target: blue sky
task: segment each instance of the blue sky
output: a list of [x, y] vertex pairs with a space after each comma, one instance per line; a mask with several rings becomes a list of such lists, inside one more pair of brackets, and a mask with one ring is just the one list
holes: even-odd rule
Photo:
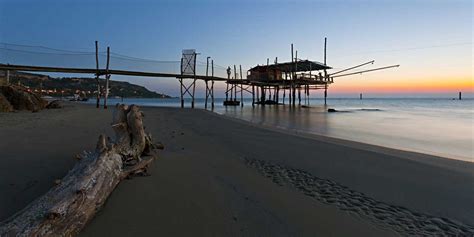
[[[52, 1], [0, 0], [0, 42], [30, 45], [40, 45], [63, 49], [94, 51], [94, 41], [98, 40], [102, 47], [109, 46], [115, 52], [137, 57], [161, 60], [179, 60], [182, 48], [194, 48], [201, 53], [200, 60], [205, 61], [205, 56], [212, 56], [216, 64], [223, 65], [241, 64], [245, 70], [257, 64], [266, 63], [266, 58], [279, 57], [279, 61], [290, 60], [290, 44], [294, 43], [300, 58], [323, 61], [323, 39], [328, 36], [328, 64], [336, 68], [343, 68], [374, 59], [377, 66], [402, 64], [400, 69], [376, 73], [363, 77], [367, 80], [393, 80], [404, 77], [413, 80], [420, 78], [434, 78], [438, 75], [472, 78], [472, 1], [466, 1], [275, 1], [133, 1], [129, 0], [109, 1], [80, 1], [64, 0]], [[152, 79], [134, 78], [133, 81], [159, 91], [178, 96], [179, 87], [175, 79]], [[342, 79], [333, 86], [338, 93], [338, 84], [345, 88], [341, 93], [350, 93], [351, 83], [346, 81], [361, 79], [357, 77]], [[358, 93], [362, 88], [355, 88], [353, 93]]]

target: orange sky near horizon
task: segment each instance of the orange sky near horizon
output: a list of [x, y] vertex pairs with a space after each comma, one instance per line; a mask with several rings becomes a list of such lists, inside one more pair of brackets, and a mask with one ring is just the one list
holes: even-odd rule
[[372, 80], [357, 79], [351, 80], [338, 80], [335, 78], [335, 83], [331, 87], [331, 91], [334, 93], [352, 93], [356, 92], [385, 93], [434, 93], [455, 92], [459, 91], [469, 93], [474, 93], [474, 80], [472, 77], [452, 78], [441, 77], [437, 78], [421, 78], [403, 79], [403, 80], [394, 78], [376, 81]]

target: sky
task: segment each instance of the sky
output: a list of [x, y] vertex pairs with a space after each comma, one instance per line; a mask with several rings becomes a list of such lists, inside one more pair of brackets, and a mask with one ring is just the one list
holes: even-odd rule
[[[180, 61], [181, 49], [197, 49], [199, 61], [204, 62], [209, 55], [215, 64], [223, 67], [241, 65], [244, 71], [258, 64], [265, 64], [268, 57], [272, 63], [277, 56], [279, 62], [291, 61], [290, 46], [292, 42], [300, 59], [323, 61], [324, 37], [328, 38], [327, 63], [337, 71], [375, 59], [375, 64], [360, 69], [366, 69], [399, 64], [399, 68], [345, 77], [336, 78], [329, 91], [330, 95], [380, 94], [384, 95], [455, 94], [459, 91], [473, 94], [473, 1], [406, 0], [392, 1], [387, 0], [303, 1], [264, 0], [242, 1], [214, 0], [168, 1], [134, 0], [103, 1], [45, 0], [0, 0], [0, 43], [43, 46], [58, 49], [94, 52], [94, 41], [98, 40], [101, 52], [109, 45], [112, 52], [134, 57], [162, 61]], [[179, 85], [176, 79], [115, 77], [111, 79], [124, 80], [145, 86], [152, 90], [179, 97]], [[55, 59], [45, 59], [45, 55], [32, 55], [27, 58], [31, 64], [56, 64], [48, 66], [64, 66], [79, 65], [85, 61], [93, 67], [95, 59], [64, 56], [59, 56]], [[165, 63], [134, 61], [128, 61], [131, 68], [152, 71], [160, 71]], [[0, 60], [15, 63], [15, 52], [0, 49]], [[126, 62], [111, 61], [111, 68], [123, 67]], [[204, 95], [203, 83], [198, 83], [197, 96]], [[216, 94], [223, 93], [224, 84], [218, 82]]]

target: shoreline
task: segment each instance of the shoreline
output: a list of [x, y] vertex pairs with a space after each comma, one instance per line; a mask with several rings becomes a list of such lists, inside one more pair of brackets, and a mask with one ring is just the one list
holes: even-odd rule
[[[296, 136], [332, 143], [337, 145], [341, 145], [353, 148], [377, 152], [385, 154], [395, 155], [402, 158], [434, 165], [442, 165], [447, 168], [451, 166], [456, 167], [464, 167], [466, 163], [473, 165], [474, 161], [467, 161], [460, 158], [456, 158], [433, 154], [414, 151], [406, 149], [393, 147], [384, 146], [373, 144], [347, 139], [320, 134], [307, 132], [295, 129], [291, 129], [263, 124], [258, 124], [242, 119], [232, 117], [204, 109], [197, 108], [197, 109], [209, 112], [214, 115], [222, 116], [223, 118], [228, 119], [234, 122], [244, 123], [258, 128], [262, 128], [290, 135]], [[158, 108], [168, 108], [166, 107], [160, 107], [156, 106]], [[154, 106], [147, 106], [153, 108]]]
[[[473, 214], [468, 212], [467, 207], [474, 205], [473, 171], [474, 165], [470, 163], [352, 142], [297, 134], [266, 128], [256, 124], [204, 110], [141, 106], [145, 114], [145, 124], [157, 142], [163, 142], [165, 149], [150, 169], [151, 176], [136, 178], [121, 183], [96, 217], [83, 231], [83, 236], [111, 233], [117, 235], [150, 234], [246, 235], [348, 235], [356, 233], [367, 236], [394, 235], [398, 233], [435, 233], [442, 230], [436, 226], [447, 226], [447, 231], [472, 232]], [[0, 187], [12, 195], [1, 199], [1, 213], [13, 213], [49, 189], [56, 178], [61, 177], [74, 163], [72, 157], [75, 153], [92, 148], [99, 133], [112, 134], [109, 126], [113, 109], [99, 111], [92, 105], [66, 103], [66, 108], [32, 113], [21, 112], [0, 117], [0, 137], [11, 142], [2, 146], [4, 154], [0, 166], [3, 171]], [[403, 230], [403, 218], [419, 224]], [[55, 154], [44, 147], [59, 147]], [[427, 227], [422, 221], [433, 224], [436, 228]], [[435, 217], [445, 218], [437, 225]], [[380, 210], [376, 212], [366, 213], [362, 210]], [[21, 145], [28, 145], [29, 149], [20, 149]], [[358, 200], [350, 199], [357, 193]], [[399, 227], [391, 227], [392, 221]], [[460, 221], [458, 225], [450, 219]]]

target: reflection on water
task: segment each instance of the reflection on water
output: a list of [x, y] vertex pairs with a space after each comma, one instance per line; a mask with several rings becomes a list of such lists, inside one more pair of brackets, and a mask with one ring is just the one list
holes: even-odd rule
[[[270, 105], [251, 107], [251, 100], [244, 100], [245, 106], [227, 107], [222, 106], [222, 100], [217, 100], [214, 112], [259, 124], [302, 132], [317, 134], [351, 140], [372, 144], [401, 149], [437, 155], [450, 158], [465, 160], [473, 162], [474, 152], [474, 100], [468, 99], [462, 101], [442, 99], [366, 99], [362, 100], [352, 99], [329, 99], [327, 107], [322, 105], [322, 100], [311, 100], [312, 107], [308, 108]], [[134, 103], [155, 106], [168, 106], [179, 107], [179, 101], [175, 99], [128, 99], [125, 103]], [[204, 100], [197, 100], [196, 108], [204, 108]], [[327, 108], [334, 108], [344, 112], [328, 113]]]

